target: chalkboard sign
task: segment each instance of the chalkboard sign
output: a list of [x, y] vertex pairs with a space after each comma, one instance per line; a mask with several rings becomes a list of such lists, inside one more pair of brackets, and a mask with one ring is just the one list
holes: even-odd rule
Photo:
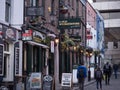
[[52, 90], [53, 84], [53, 80], [52, 76], [48, 75], [47, 75], [43, 77], [43, 89], [41, 90]]
[[3, 70], [4, 67], [3, 66], [4, 62], [3, 57], [3, 51], [4, 47], [3, 44], [0, 44], [0, 76], [3, 76], [3, 72], [4, 68]]

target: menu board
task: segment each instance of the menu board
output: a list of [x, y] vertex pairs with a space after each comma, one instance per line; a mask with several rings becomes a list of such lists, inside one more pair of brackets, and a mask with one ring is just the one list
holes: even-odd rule
[[0, 76], [3, 76], [3, 72], [4, 68], [3, 70], [4, 66], [4, 62], [3, 55], [3, 51], [4, 47], [3, 44], [0, 44]]
[[19, 75], [19, 48], [16, 47], [15, 50], [15, 75]]

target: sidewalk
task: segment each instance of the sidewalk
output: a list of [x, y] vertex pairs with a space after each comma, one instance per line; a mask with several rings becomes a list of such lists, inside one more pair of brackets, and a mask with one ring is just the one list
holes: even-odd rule
[[[93, 79], [89, 81], [88, 82], [88, 77], [87, 79], [86, 77], [84, 86], [87, 86], [95, 82], [95, 80]], [[72, 90], [78, 90], [78, 86], [76, 86], [78, 85], [74, 86]]]
[[[93, 79], [90, 81], [88, 81], [87, 77], [85, 80], [85, 84], [83, 85], [87, 86], [95, 82], [95, 80]], [[78, 90], [78, 85], [73, 85], [73, 86], [72, 90]], [[60, 88], [57, 90], [62, 90], [61, 84], [60, 83], [58, 87]], [[67, 88], [67, 90], [68, 90], [68, 89]]]

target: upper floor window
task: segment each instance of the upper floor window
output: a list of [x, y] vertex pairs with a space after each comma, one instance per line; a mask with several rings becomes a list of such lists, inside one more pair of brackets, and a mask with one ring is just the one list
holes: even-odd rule
[[5, 13], [5, 20], [6, 22], [10, 22], [10, 17], [11, 5], [11, 0], [6, 0], [6, 4]]
[[113, 42], [113, 47], [114, 49], [118, 48], [118, 42]]
[[8, 44], [5, 40], [4, 45], [4, 51], [9, 51], [9, 42]]
[[39, 6], [39, 0], [30, 0], [30, 5], [33, 6]]

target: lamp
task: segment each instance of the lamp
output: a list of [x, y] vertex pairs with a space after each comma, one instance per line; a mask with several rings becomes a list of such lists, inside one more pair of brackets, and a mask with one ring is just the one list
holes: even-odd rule
[[56, 47], [59, 42], [59, 38], [57, 37], [55, 37], [55, 42], [54, 40], [55, 43], [55, 45]]

